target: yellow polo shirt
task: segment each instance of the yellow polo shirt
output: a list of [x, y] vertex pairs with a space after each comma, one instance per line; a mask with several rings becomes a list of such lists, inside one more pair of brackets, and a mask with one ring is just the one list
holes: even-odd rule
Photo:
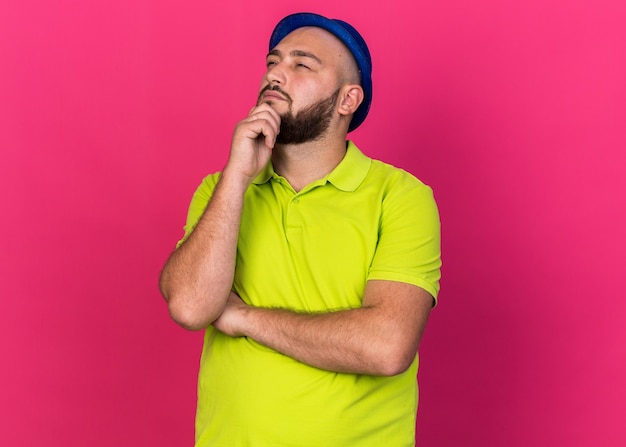
[[[297, 311], [319, 312], [360, 307], [366, 282], [371, 279], [406, 282], [423, 288], [436, 298], [439, 290], [440, 268], [440, 229], [437, 208], [430, 188], [405, 171], [365, 156], [352, 142], [348, 142], [346, 155], [339, 165], [328, 175], [296, 193], [286, 180], [275, 173], [270, 163], [246, 191], [238, 244], [237, 261], [233, 290], [247, 303], [254, 306], [287, 308]], [[252, 447], [307, 446], [316, 447], [413, 446], [417, 400], [417, 358], [406, 372], [393, 377], [378, 377], [329, 372], [306, 365], [265, 347], [246, 337], [230, 338], [210, 326], [206, 332], [199, 374], [196, 437], [196, 446]], [[190, 234], [204, 211], [219, 177], [219, 172], [205, 178], [192, 198], [183, 240]]]

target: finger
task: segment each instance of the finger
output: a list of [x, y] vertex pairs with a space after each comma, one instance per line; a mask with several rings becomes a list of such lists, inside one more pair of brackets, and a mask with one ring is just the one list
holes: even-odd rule
[[269, 113], [266, 111], [261, 111], [255, 113], [247, 118], [246, 120], [248, 123], [263, 122], [263, 124], [267, 123], [267, 125], [271, 126], [274, 134], [278, 134], [280, 129], [280, 118], [276, 113], [276, 115]]
[[251, 118], [251, 121], [245, 123], [244, 129], [246, 130], [245, 135], [248, 138], [255, 140], [263, 135], [265, 144], [269, 147], [273, 148], [277, 133], [277, 131], [273, 123], [265, 119], [258, 118], [258, 119]]
[[259, 114], [262, 116], [266, 116], [268, 114], [274, 119], [279, 127], [281, 119], [277, 111], [267, 104], [264, 103], [258, 106], [253, 107], [250, 112], [248, 116], [255, 116]]
[[275, 145], [276, 139], [277, 134], [275, 132], [272, 136], [266, 135], [265, 138], [265, 145], [270, 148], [273, 149]]

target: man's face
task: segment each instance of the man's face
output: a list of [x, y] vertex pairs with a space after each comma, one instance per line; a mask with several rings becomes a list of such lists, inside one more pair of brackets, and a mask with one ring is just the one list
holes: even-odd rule
[[318, 28], [299, 28], [287, 36], [267, 55], [267, 67], [257, 104], [267, 103], [281, 115], [281, 129], [276, 141], [280, 144], [300, 144], [321, 138], [329, 128], [333, 119], [338, 116], [336, 112], [337, 100], [340, 93], [340, 83], [341, 63], [350, 56], [348, 51], [339, 40], [327, 32]]
[[[280, 131], [276, 139], [276, 143], [285, 145], [290, 144], [302, 144], [307, 142], [319, 140], [327, 131], [335, 112], [335, 107], [340, 90], [338, 89], [326, 99], [322, 99], [294, 113], [289, 96], [280, 90], [278, 86], [267, 85], [261, 92], [259, 96], [259, 104], [263, 102], [264, 92], [270, 89], [275, 92], [281, 92], [289, 100], [289, 107], [287, 111], [280, 113], [281, 120]], [[272, 100], [265, 100], [268, 104], [272, 105]]]

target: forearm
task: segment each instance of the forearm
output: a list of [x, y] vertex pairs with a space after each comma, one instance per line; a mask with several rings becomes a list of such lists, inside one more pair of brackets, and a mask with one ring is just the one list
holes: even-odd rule
[[196, 330], [204, 328], [217, 318], [223, 309], [231, 289], [234, 274], [237, 240], [246, 184], [228, 177], [223, 174], [206, 209], [189, 238], [170, 256], [161, 274], [160, 283], [161, 291], [167, 302], [171, 316], [179, 324], [188, 329]]
[[394, 327], [387, 327], [376, 315], [376, 309], [368, 308], [361, 308], [322, 314], [301, 314], [286, 310], [250, 308], [243, 331], [245, 335], [268, 347], [309, 365], [322, 369], [345, 373], [377, 375], [394, 375], [406, 369], [407, 363], [399, 364], [392, 351], [394, 333]]
[[167, 301], [172, 318], [182, 326], [191, 329], [202, 329], [217, 319], [225, 307], [233, 283], [238, 237], [245, 192], [253, 180], [268, 163], [280, 125], [280, 116], [266, 103], [253, 108], [247, 116], [235, 126], [229, 159], [206, 209], [189, 238], [171, 255], [162, 272], [160, 282], [161, 292]]
[[257, 308], [246, 305], [232, 292], [223, 313], [214, 324], [216, 328], [230, 336], [247, 336], [266, 346], [302, 362], [318, 368], [338, 372], [375, 375], [393, 375], [401, 373], [409, 367], [414, 359], [432, 306], [433, 298], [427, 291], [411, 285], [386, 281], [370, 281], [367, 285], [361, 308], [314, 314], [297, 313], [289, 310]]

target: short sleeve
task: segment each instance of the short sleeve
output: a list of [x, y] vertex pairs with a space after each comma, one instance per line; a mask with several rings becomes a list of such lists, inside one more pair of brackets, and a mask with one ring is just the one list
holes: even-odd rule
[[208, 204], [219, 179], [221, 173], [216, 173], [205, 177], [194, 193], [191, 200], [187, 215], [186, 223], [184, 227], [184, 236], [177, 244], [177, 248], [181, 246], [187, 239], [193, 231], [204, 212]]
[[419, 287], [430, 293], [436, 301], [440, 288], [441, 266], [440, 233], [440, 222], [438, 210], [431, 188], [418, 181], [408, 188], [394, 188], [384, 198], [380, 224], [378, 246], [369, 272], [368, 279], [388, 280], [408, 283]]

